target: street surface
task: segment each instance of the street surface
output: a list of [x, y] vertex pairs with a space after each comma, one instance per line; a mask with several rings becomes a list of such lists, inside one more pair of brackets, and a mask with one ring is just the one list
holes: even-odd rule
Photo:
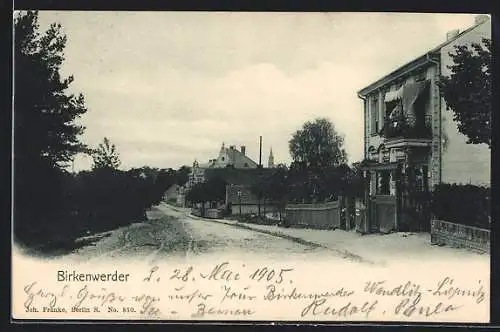
[[171, 258], [194, 258], [207, 255], [213, 255], [220, 258], [232, 257], [245, 258], [254, 257], [278, 260], [293, 256], [294, 260], [303, 254], [310, 258], [328, 255], [332, 258], [342, 259], [332, 252], [325, 248], [300, 243], [279, 237], [191, 216], [188, 209], [176, 208], [166, 204], [160, 204], [147, 213], [149, 220], [142, 223], [133, 224], [110, 232], [95, 243], [86, 246], [69, 255], [70, 258], [80, 261], [110, 261], [110, 259], [138, 259], [153, 262]]

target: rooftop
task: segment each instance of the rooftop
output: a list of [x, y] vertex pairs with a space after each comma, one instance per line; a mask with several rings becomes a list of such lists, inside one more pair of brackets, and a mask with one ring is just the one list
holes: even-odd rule
[[[433, 48], [424, 54], [405, 64], [399, 67], [390, 73], [382, 77], [359, 91], [358, 92], [358, 96], [363, 97], [373, 91], [398, 77], [402, 76], [406, 72], [425, 63], [435, 60], [439, 60], [440, 59], [435, 57], [440, 53], [441, 49], [481, 25], [489, 21], [489, 16], [483, 15], [478, 15], [476, 18], [475, 24], [469, 28], [461, 32], [452, 35], [444, 42]], [[451, 31], [456, 32], [457, 30]]]

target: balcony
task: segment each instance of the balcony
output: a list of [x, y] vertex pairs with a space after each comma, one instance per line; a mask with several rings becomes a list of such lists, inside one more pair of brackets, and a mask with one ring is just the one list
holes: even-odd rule
[[427, 115], [417, 118], [414, 125], [410, 125], [408, 119], [403, 116], [399, 116], [391, 118], [387, 117], [382, 130], [382, 135], [386, 140], [407, 139], [419, 139], [428, 140], [432, 139], [431, 117]]

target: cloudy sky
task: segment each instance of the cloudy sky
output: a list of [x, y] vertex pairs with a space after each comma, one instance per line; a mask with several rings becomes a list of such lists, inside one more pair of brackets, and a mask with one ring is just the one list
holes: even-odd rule
[[[222, 143], [246, 146], [248, 155], [258, 162], [259, 136], [263, 135], [263, 159], [266, 163], [271, 145], [277, 162], [289, 163], [288, 142], [292, 134], [306, 121], [319, 117], [328, 117], [345, 137], [345, 145], [350, 162], [361, 160], [363, 136], [362, 104], [355, 93], [365, 86], [444, 41], [447, 30], [468, 28], [475, 16], [462, 14], [326, 13], [118, 12], [47, 12], [40, 12], [40, 25], [43, 30], [52, 22], [60, 22], [68, 38], [62, 74], [75, 76], [72, 91], [84, 93], [89, 110], [80, 121], [88, 128], [82, 138], [85, 143], [95, 146], [106, 136], [117, 146], [124, 168], [146, 165], [163, 168], [190, 165], [196, 159], [202, 162], [215, 158]], [[83, 157], [76, 160], [76, 169], [88, 168], [91, 161]]]

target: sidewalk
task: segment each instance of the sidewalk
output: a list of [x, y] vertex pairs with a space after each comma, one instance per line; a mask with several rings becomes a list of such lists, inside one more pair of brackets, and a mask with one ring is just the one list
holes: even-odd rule
[[447, 262], [470, 260], [476, 262], [481, 262], [489, 265], [489, 255], [475, 252], [469, 250], [431, 245], [429, 233], [409, 233], [375, 234], [363, 235], [354, 231], [334, 230], [321, 230], [301, 228], [286, 228], [275, 226], [244, 223], [232, 220], [220, 219], [207, 219], [199, 218], [206, 221], [218, 222], [237, 227], [241, 227], [292, 240], [305, 244], [318, 246], [339, 252], [345, 257], [364, 262], [387, 265], [389, 263], [397, 261], [423, 261]]

